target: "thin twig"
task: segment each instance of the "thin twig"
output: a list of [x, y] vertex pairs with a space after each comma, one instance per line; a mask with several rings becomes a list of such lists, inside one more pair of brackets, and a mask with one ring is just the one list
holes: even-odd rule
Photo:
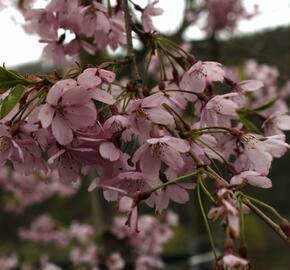
[[274, 231], [275, 231], [282, 240], [286, 243], [289, 248], [290, 246], [290, 241], [287, 236], [286, 236], [282, 230], [279, 225], [274, 222], [258, 208], [252, 203], [247, 199], [244, 199], [243, 202], [258, 216]]
[[134, 78], [138, 81], [141, 81], [141, 79], [138, 68], [135, 54], [134, 52], [132, 34], [132, 30], [131, 23], [132, 25], [131, 18], [131, 17], [128, 4], [128, 0], [123, 0], [123, 9], [125, 17], [126, 36], [127, 42], [127, 57], [132, 60], [133, 66], [133, 74]]
[[198, 176], [197, 189], [197, 193], [198, 201], [203, 218], [206, 226], [206, 228], [210, 242], [212, 249], [212, 251], [216, 260], [217, 260], [217, 256], [216, 249], [212, 233], [207, 217], [202, 201], [200, 191], [200, 187], [202, 180], [200, 173]]

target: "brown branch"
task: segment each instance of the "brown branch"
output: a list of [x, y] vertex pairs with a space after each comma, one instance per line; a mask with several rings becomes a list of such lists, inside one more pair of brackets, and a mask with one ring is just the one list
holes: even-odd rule
[[127, 44], [127, 57], [132, 60], [133, 68], [133, 75], [136, 81], [141, 81], [141, 79], [138, 68], [136, 58], [134, 51], [132, 37], [132, 24], [131, 17], [128, 4], [128, 0], [123, 0], [123, 8], [125, 19], [126, 34]]

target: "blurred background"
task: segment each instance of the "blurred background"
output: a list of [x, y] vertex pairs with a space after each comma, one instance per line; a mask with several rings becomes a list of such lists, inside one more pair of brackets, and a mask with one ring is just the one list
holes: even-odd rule
[[[257, 14], [252, 18], [240, 21], [234, 30], [228, 31], [206, 32], [203, 28], [206, 17], [201, 15], [197, 22], [190, 26], [183, 23], [185, 0], [160, 0], [158, 6], [164, 9], [164, 16], [154, 18], [154, 24], [157, 30], [178, 43], [183, 37], [186, 41], [185, 45], [196, 58], [204, 60], [215, 60], [242, 72], [248, 61], [254, 59], [261, 69], [269, 69], [277, 73], [277, 84], [282, 88], [290, 79], [290, 0], [284, 0], [243, 0], [246, 9]], [[44, 202], [32, 205], [23, 212], [16, 215], [0, 209], [0, 252], [4, 253], [9, 249], [20, 249], [24, 255], [33, 260], [38, 251], [38, 247], [32, 244], [26, 244], [18, 241], [17, 229], [22, 226], [27, 226], [39, 213], [48, 212], [63, 224], [67, 224], [72, 220], [91, 220], [91, 212], [92, 204], [97, 205], [98, 214], [101, 218], [95, 222], [100, 227], [111, 220], [111, 213], [115, 212], [114, 206], [110, 205], [103, 200], [101, 195], [98, 191], [91, 195], [87, 193], [88, 184], [84, 183], [76, 194], [68, 198], [53, 196]], [[164, 259], [167, 263], [166, 269], [213, 269], [211, 263], [202, 263], [208, 261], [207, 255], [210, 250], [206, 234], [194, 193], [190, 203], [185, 205], [172, 205], [172, 209], [180, 215], [180, 225], [176, 228], [174, 237], [165, 247]], [[9, 6], [0, 12], [0, 61], [8, 67], [23, 73], [45, 73], [57, 69], [48, 60], [44, 60], [41, 55], [44, 44], [38, 43], [38, 37], [25, 33], [22, 26], [24, 21], [19, 12], [15, 7]], [[279, 270], [290, 269], [290, 254], [289, 250], [272, 231], [255, 216], [248, 216], [246, 220], [246, 236], [249, 246], [249, 251], [253, 269], [258, 270], [272, 269]], [[290, 153], [275, 162], [270, 177], [273, 182], [273, 188], [269, 190], [261, 190], [251, 189], [248, 193], [265, 201], [280, 211], [285, 217], [290, 218]], [[116, 55], [116, 52], [107, 51], [94, 57], [82, 53], [80, 61], [85, 64], [93, 61], [99, 63], [101, 59]], [[138, 57], [142, 58], [144, 53], [141, 42], [136, 40], [135, 45], [138, 50]], [[0, 204], [7, 200], [7, 194], [1, 190]], [[221, 229], [216, 226], [211, 226], [216, 229], [217, 243], [219, 243], [218, 235], [222, 233]], [[140, 6], [144, 6], [148, 1], [135, 0]], [[46, 4], [46, 1], [39, 1], [39, 7]], [[145, 208], [144, 213], [151, 211]], [[196, 256], [201, 253], [206, 256]], [[120, 50], [117, 55], [123, 54]]]

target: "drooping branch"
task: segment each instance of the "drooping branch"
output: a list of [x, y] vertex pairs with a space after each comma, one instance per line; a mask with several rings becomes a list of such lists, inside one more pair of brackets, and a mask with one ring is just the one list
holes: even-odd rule
[[133, 76], [136, 79], [134, 80], [141, 82], [141, 78], [139, 72], [133, 46], [132, 29], [132, 24], [131, 17], [129, 9], [128, 0], [123, 0], [123, 8], [125, 19], [126, 34], [127, 44], [127, 57], [132, 60]]
[[276, 232], [281, 239], [285, 242], [288, 247], [290, 247], [290, 242], [288, 238], [280, 227], [280, 226], [275, 223], [258, 208], [248, 200], [244, 200], [244, 203], [258, 216], [274, 231]]

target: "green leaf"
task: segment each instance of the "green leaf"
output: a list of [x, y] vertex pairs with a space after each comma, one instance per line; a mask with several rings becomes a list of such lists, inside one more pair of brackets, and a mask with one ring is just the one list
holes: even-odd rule
[[265, 104], [254, 109], [252, 109], [252, 111], [257, 112], [261, 112], [269, 108], [274, 105], [274, 104], [277, 100], [277, 98], [274, 98], [270, 100], [266, 103]]
[[25, 79], [25, 78], [14, 71], [7, 70], [5, 67], [0, 67], [0, 94], [1, 94], [5, 92], [9, 89], [19, 84], [26, 85], [31, 84], [29, 83], [32, 83]]
[[259, 113], [269, 108], [274, 105], [274, 104], [277, 100], [277, 98], [274, 98], [270, 100], [266, 103], [260, 106], [253, 109], [243, 108], [242, 108], [238, 111], [239, 115], [244, 117], [248, 115], [251, 115]]
[[255, 133], [259, 133], [259, 130], [258, 129], [253, 122], [252, 122], [245, 117], [245, 115], [240, 114], [239, 117], [240, 115], [240, 120], [245, 128], [250, 131]]
[[23, 85], [18, 84], [4, 100], [3, 99], [2, 105], [0, 111], [0, 119], [3, 119], [8, 113], [12, 111], [12, 110], [15, 106], [21, 99], [23, 96], [25, 92], [25, 89]]

